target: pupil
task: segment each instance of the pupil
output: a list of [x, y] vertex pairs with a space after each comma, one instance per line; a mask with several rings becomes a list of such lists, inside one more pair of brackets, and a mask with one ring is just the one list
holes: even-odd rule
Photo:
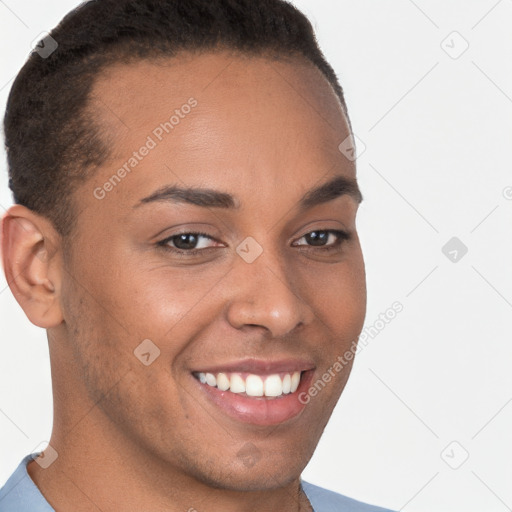
[[324, 231], [314, 231], [307, 235], [306, 234], [307, 241], [313, 245], [320, 246], [328, 240], [328, 233]]
[[[177, 236], [177, 238], [174, 242], [175, 246], [180, 249], [189, 249], [194, 248], [197, 242], [197, 238], [196, 235], [192, 234], [182, 234]], [[187, 243], [187, 239], [191, 239], [192, 241]]]

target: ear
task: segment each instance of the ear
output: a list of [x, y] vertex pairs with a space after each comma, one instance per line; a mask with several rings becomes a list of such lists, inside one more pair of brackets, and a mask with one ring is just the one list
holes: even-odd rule
[[2, 218], [2, 257], [4, 270], [7, 282], [15, 298], [22, 308], [30, 321], [37, 326], [48, 329], [62, 323], [63, 318], [59, 300], [62, 267], [61, 262], [60, 237], [49, 220], [21, 205], [13, 205]]

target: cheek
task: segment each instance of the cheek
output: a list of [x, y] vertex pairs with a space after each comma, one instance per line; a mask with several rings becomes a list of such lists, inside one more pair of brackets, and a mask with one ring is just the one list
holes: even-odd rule
[[207, 293], [215, 279], [212, 275], [201, 279], [187, 271], [175, 270], [171, 271], [163, 267], [146, 268], [138, 262], [127, 259], [121, 261], [110, 255], [109, 260], [102, 263], [98, 262], [90, 267], [79, 269], [76, 274], [81, 276], [80, 281], [87, 284], [87, 293], [84, 298], [88, 303], [89, 312], [98, 328], [110, 331], [118, 331], [125, 340], [141, 340], [154, 336], [161, 338], [192, 311]]
[[[169, 321], [159, 325], [154, 325], [159, 313], [154, 311], [151, 317], [139, 304], [142, 296], [120, 297], [108, 283], [96, 281], [87, 292], [79, 286], [66, 291], [70, 299], [66, 301], [66, 319], [71, 339], [70, 346], [73, 351], [74, 365], [74, 379], [78, 379], [93, 403], [98, 404], [105, 414], [128, 431], [138, 432], [149, 439], [156, 434], [150, 431], [150, 425], [176, 423], [184, 416], [178, 400], [179, 390], [171, 375], [171, 363], [180, 348], [179, 343], [165, 343], [165, 334], [170, 329]], [[143, 340], [154, 340], [154, 345], [144, 345], [144, 351], [137, 350]], [[149, 360], [143, 356], [149, 352]], [[143, 423], [139, 418], [146, 418]]]
[[305, 271], [301, 272], [305, 299], [313, 309], [316, 316], [326, 328], [330, 329], [333, 335], [344, 340], [351, 337], [349, 341], [358, 336], [363, 326], [366, 309], [366, 283], [364, 265], [362, 258], [358, 257], [346, 262], [333, 265], [323, 265], [315, 271]]
[[[217, 286], [222, 288], [222, 278], [227, 272], [219, 273], [219, 269], [212, 269], [208, 272], [199, 270], [187, 270], [163, 268], [138, 273], [133, 279], [128, 275], [121, 277], [125, 280], [131, 280], [131, 291], [126, 293], [124, 298], [119, 297], [122, 307], [119, 314], [130, 333], [136, 333], [136, 338], [140, 341], [148, 338], [154, 341], [171, 364], [174, 358], [187, 347], [191, 339], [219, 315], [219, 304], [213, 289]], [[109, 292], [119, 296], [119, 290], [115, 288]]]

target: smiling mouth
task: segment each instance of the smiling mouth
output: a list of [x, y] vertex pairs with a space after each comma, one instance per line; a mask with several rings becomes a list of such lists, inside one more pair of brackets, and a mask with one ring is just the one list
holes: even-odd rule
[[299, 386], [303, 372], [299, 371], [292, 372], [282, 372], [263, 375], [254, 374], [246, 372], [221, 372], [215, 373], [193, 372], [194, 377], [202, 383], [213, 388], [242, 396], [256, 398], [278, 398], [295, 393]]

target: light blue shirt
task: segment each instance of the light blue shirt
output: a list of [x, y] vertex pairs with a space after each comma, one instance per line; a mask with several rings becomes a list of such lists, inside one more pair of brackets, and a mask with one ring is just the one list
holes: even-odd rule
[[[0, 490], [0, 512], [55, 512], [41, 493], [30, 477], [27, 471], [27, 463], [39, 454], [35, 453], [25, 457], [5, 484]], [[366, 504], [327, 490], [301, 480], [302, 486], [315, 512], [392, 512], [385, 509]]]

